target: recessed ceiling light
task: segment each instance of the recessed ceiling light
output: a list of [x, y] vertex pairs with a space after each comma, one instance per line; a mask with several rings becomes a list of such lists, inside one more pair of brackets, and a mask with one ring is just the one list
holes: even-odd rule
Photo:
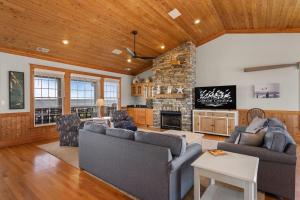
[[125, 68], [125, 70], [130, 71], [132, 69], [130, 68]]
[[122, 52], [122, 51], [118, 49], [115, 49], [111, 52], [116, 55], [120, 55]]
[[62, 41], [62, 42], [64, 45], [68, 45], [69, 44], [69, 40], [65, 40], [67, 39], [63, 40]]
[[162, 44], [160, 47], [161, 49], [165, 49], [165, 45]]
[[132, 58], [128, 58], [127, 61], [129, 63], [131, 63], [132, 60], [130, 59]]
[[198, 24], [202, 21], [200, 19], [196, 19], [194, 22], [194, 24]]
[[175, 19], [181, 15], [181, 14], [176, 8], [174, 9], [167, 14], [173, 18], [171, 19]]
[[46, 48], [41, 47], [37, 47], [36, 50], [36, 51], [44, 53], [48, 53], [50, 50]]

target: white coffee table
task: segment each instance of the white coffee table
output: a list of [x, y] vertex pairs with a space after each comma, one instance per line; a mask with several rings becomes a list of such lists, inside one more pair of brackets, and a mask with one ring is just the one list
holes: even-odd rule
[[[200, 175], [211, 179], [210, 186], [206, 190], [202, 196], [201, 200], [242, 200], [240, 199], [249, 200], [257, 200], [257, 175], [259, 160], [257, 157], [248, 156], [229, 152], [225, 152], [228, 154], [221, 156], [213, 156], [207, 151], [196, 160], [191, 164], [194, 168], [194, 200], [200, 200]], [[215, 184], [215, 180], [235, 186], [244, 189], [244, 192], [232, 189], [227, 188], [223, 186]]]

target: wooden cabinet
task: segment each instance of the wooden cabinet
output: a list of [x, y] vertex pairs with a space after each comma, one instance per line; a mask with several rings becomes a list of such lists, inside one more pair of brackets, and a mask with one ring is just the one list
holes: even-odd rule
[[153, 83], [135, 83], [137, 84], [132, 84], [131, 87], [131, 96], [138, 96], [143, 97], [147, 99], [149, 98], [153, 98], [153, 91], [154, 87]]
[[145, 108], [128, 108], [127, 110], [129, 117], [130, 115], [133, 119], [134, 123], [139, 126], [153, 126], [153, 109]]
[[131, 95], [134, 96], [143, 96], [144, 92], [144, 84], [142, 83], [138, 83], [136, 84], [132, 84], [131, 87]]
[[149, 126], [153, 126], [153, 109], [146, 109], [146, 125]]
[[236, 111], [223, 111], [201, 110], [193, 110], [193, 131], [196, 132], [213, 134], [220, 135], [229, 136], [234, 130], [235, 126], [239, 125], [238, 124], [238, 112]]

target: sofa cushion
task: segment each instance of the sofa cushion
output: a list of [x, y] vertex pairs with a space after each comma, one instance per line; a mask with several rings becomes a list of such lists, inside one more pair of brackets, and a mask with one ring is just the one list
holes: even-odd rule
[[139, 131], [135, 132], [135, 141], [150, 144], [165, 147], [169, 148], [173, 156], [180, 156], [184, 154], [186, 150], [186, 138], [178, 135], [166, 134], [155, 133], [151, 132], [146, 132]]
[[107, 126], [105, 124], [101, 124], [90, 121], [88, 121], [84, 123], [84, 125], [83, 129], [89, 131], [96, 133], [103, 134], [107, 133], [106, 132], [106, 130]]
[[130, 130], [118, 128], [109, 128], [107, 129], [106, 130], [106, 135], [107, 135], [123, 139], [134, 140], [134, 132]]
[[264, 137], [266, 133], [266, 129], [262, 129], [257, 133], [256, 134], [248, 133], [244, 132], [240, 134], [240, 136], [238, 144], [253, 146], [257, 146], [258, 147], [262, 145], [264, 140]]
[[246, 129], [245, 132], [251, 133], [255, 133], [258, 132], [258, 131], [266, 126], [267, 119], [265, 118], [263, 118], [255, 117]]

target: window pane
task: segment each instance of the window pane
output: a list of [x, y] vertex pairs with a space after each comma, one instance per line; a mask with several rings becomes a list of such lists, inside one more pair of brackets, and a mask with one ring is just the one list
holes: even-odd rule
[[71, 113], [77, 114], [80, 118], [88, 118], [95, 117], [98, 115], [98, 111], [95, 101], [96, 103], [96, 83], [92, 81], [75, 80], [71, 80], [72, 87], [71, 96]]
[[35, 76], [34, 80], [35, 86], [34, 95], [35, 99], [34, 103], [35, 109], [35, 125], [40, 125], [44, 124], [55, 123], [58, 117], [62, 115], [62, 98], [61, 98], [57, 96], [61, 96], [61, 88], [57, 88], [61, 86], [61, 83], [60, 85], [61, 80], [57, 78], [47, 77]]

